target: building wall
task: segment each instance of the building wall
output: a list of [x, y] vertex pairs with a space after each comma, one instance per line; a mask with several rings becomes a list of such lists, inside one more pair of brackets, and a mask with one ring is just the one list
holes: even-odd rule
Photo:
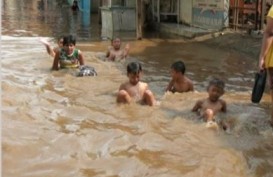
[[136, 1], [134, 0], [126, 0], [125, 3], [126, 6], [129, 7], [136, 7]]
[[[180, 18], [182, 23], [185, 23], [190, 25], [197, 26], [202, 28], [215, 29], [220, 29], [224, 27], [227, 27], [228, 23], [228, 13], [229, 3], [228, 5], [229, 0], [206, 0], [208, 1], [200, 0], [180, 0]], [[204, 5], [204, 7], [201, 6]]]
[[179, 0], [181, 1], [180, 4], [180, 18], [182, 23], [191, 24], [192, 22], [192, 1], [190, 0]]
[[224, 28], [228, 26], [228, 16], [229, 4], [229, 0], [208, 0], [204, 2], [203, 0], [193, 0], [192, 15], [192, 24], [195, 26], [206, 29], [220, 29]]

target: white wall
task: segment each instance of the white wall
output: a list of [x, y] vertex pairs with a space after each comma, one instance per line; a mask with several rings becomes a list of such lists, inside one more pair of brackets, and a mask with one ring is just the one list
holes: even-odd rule
[[184, 23], [191, 24], [192, 22], [192, 0], [180, 0], [180, 20]]

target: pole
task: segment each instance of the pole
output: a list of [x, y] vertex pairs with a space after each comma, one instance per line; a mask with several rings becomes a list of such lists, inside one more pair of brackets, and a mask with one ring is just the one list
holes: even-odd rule
[[157, 20], [159, 24], [160, 22], [160, 0], [157, 0]]
[[238, 7], [239, 9], [238, 5], [238, 3], [239, 5], [238, 0], [235, 0], [234, 9], [234, 19], [233, 26], [234, 24], [234, 29], [237, 30], [238, 20], [239, 13], [238, 12]]
[[138, 40], [141, 40], [142, 38], [142, 20], [143, 22], [142, 17], [143, 19], [142, 15], [143, 17], [142, 12], [142, 1], [144, 0], [136, 0], [136, 36]]
[[152, 8], [152, 19], [154, 23], [154, 0], [152, 0], [152, 6], [151, 4]]
[[258, 30], [258, 23], [259, 15], [258, 10], [259, 0], [256, 0], [256, 4], [255, 11], [256, 9], [255, 13], [256, 11], [255, 16], [255, 30]]
[[265, 15], [266, 11], [266, 0], [262, 0], [261, 4], [262, 2], [261, 13], [261, 23], [260, 21], [261, 30], [265, 29], [264, 28]]

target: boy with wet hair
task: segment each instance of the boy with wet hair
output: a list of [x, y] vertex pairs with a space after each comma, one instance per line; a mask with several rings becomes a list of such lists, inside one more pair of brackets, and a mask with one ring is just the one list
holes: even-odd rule
[[118, 61], [125, 60], [128, 55], [130, 46], [128, 45], [130, 44], [126, 44], [125, 48], [123, 50], [121, 47], [121, 39], [117, 37], [115, 38], [111, 41], [111, 45], [112, 46], [108, 47], [108, 50], [106, 54], [106, 57], [108, 61]]
[[183, 92], [193, 91], [194, 89], [192, 81], [187, 77], [185, 75], [185, 69], [186, 71], [185, 65], [183, 61], [175, 61], [171, 66], [171, 76], [172, 78], [167, 87], [165, 91], [178, 92], [182, 93]]
[[70, 35], [63, 37], [63, 46], [55, 55], [53, 63], [52, 70], [58, 70], [59, 68], [63, 69], [64, 68], [79, 68], [79, 66], [83, 66], [84, 65], [84, 61], [82, 52], [78, 49], [75, 48], [76, 43], [76, 39], [75, 36], [71, 35]]
[[[208, 123], [207, 125], [213, 123], [211, 122], [215, 122], [215, 116], [218, 112], [222, 112], [225, 113], [227, 108], [226, 107], [226, 102], [219, 98], [224, 94], [225, 90], [224, 92], [225, 83], [221, 80], [217, 78], [213, 78], [209, 83], [208, 88], [207, 86], [208, 97], [204, 99], [198, 100], [192, 109], [193, 112], [198, 112], [201, 118]], [[225, 129], [227, 128], [226, 125], [223, 125], [224, 130]], [[224, 122], [220, 122], [221, 124]]]
[[135, 102], [148, 105], [151, 106], [155, 105], [156, 102], [153, 93], [149, 90], [148, 85], [149, 84], [140, 81], [140, 80], [142, 73], [142, 67], [140, 63], [136, 62], [132, 62], [127, 65], [127, 76], [130, 80], [126, 82], [122, 84], [121, 83], [117, 96], [117, 103], [128, 103]]

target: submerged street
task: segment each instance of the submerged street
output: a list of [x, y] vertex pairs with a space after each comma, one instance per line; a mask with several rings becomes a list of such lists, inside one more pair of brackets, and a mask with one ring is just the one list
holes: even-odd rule
[[[273, 138], [272, 129], [267, 122], [270, 115], [270, 95], [267, 87], [260, 104], [252, 104], [250, 98], [256, 70], [261, 38], [252, 38], [243, 33], [229, 31], [216, 38], [201, 37], [194, 40], [185, 39], [179, 36], [168, 35], [155, 32], [146, 32], [142, 41], [120, 34], [123, 44], [130, 43], [129, 59], [125, 63], [101, 61], [111, 41], [101, 37], [101, 27], [98, 14], [91, 13], [89, 26], [84, 25], [82, 13], [71, 11], [70, 7], [60, 6], [55, 2], [12, 0], [2, 0], [2, 34], [1, 38], [2, 52], [1, 68], [2, 83], [2, 174], [6, 177], [66, 176], [89, 177], [119, 176], [124, 177], [138, 176], [161, 177], [201, 176], [220, 177], [268, 177], [273, 175]], [[204, 122], [197, 120], [197, 116], [190, 111], [198, 99], [207, 97], [207, 83], [213, 77], [218, 77], [225, 81], [226, 86], [223, 98], [228, 103], [226, 116], [233, 124], [231, 132], [221, 131], [217, 133], [206, 128]], [[98, 73], [98, 77], [75, 77], [73, 72], [63, 70], [55, 71], [50, 70], [53, 60], [46, 52], [44, 45], [40, 43], [39, 38], [45, 38], [55, 47], [57, 37], [68, 33], [75, 34], [77, 38], [76, 47], [82, 51], [87, 64], [94, 67]], [[128, 79], [126, 75], [126, 63], [138, 60], [143, 66], [144, 75], [142, 80], [148, 83], [160, 105], [152, 107], [135, 104], [116, 105], [116, 94], [120, 85]], [[164, 91], [170, 79], [170, 67], [173, 62], [181, 59], [186, 65], [186, 74], [194, 83], [195, 91], [184, 93], [165, 93]]]

